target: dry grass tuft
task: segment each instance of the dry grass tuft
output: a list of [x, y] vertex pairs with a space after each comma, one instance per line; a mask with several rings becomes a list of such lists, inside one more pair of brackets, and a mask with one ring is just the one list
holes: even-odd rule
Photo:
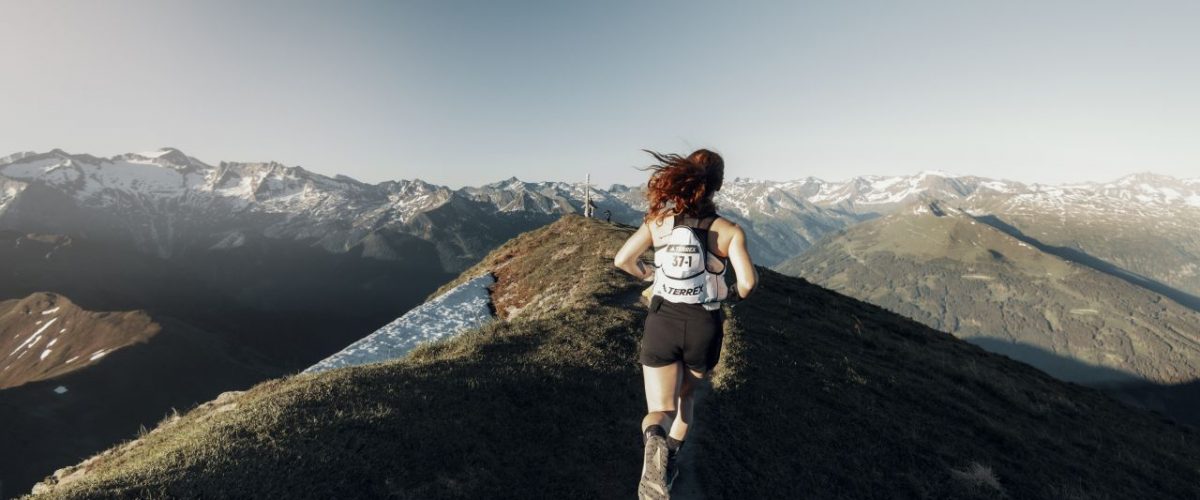
[[987, 490], [1002, 495], [1006, 494], [1004, 490], [995, 474], [991, 468], [977, 462], [973, 462], [964, 470], [951, 469], [950, 472], [953, 477], [973, 492], [980, 492]]

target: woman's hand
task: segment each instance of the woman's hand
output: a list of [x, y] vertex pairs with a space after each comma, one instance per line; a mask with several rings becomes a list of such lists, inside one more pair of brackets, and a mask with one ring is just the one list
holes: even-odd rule
[[642, 281], [653, 281], [655, 276], [655, 271], [653, 267], [646, 266], [644, 262], [639, 259], [636, 264], [638, 271], [642, 273], [641, 277]]

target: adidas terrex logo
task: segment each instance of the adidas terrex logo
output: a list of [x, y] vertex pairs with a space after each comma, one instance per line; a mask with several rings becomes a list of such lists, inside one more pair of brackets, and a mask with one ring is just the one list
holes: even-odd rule
[[666, 248], [666, 253], [700, 253], [699, 246], [695, 245], [681, 244], [668, 244]]
[[661, 287], [661, 290], [664, 294], [680, 296], [689, 296], [698, 295], [703, 291], [704, 285], [700, 285], [690, 288], [674, 288], [664, 283]]

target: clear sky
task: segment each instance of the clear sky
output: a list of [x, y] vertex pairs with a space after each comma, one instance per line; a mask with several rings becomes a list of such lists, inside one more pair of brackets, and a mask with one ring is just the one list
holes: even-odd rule
[[834, 181], [861, 174], [899, 174], [931, 169], [1033, 182], [1107, 180], [1140, 170], [1196, 178], [1200, 170], [1200, 2], [868, 1], [793, 2], [541, 1], [102, 1], [11, 0], [0, 3], [0, 153], [57, 148], [104, 156], [171, 145], [208, 162], [273, 160], [370, 182], [414, 177], [457, 187], [517, 176], [527, 180], [581, 180], [586, 171], [600, 184], [645, 182], [643, 148], [682, 152], [709, 146], [727, 157], [727, 175], [782, 180], [812, 175]]

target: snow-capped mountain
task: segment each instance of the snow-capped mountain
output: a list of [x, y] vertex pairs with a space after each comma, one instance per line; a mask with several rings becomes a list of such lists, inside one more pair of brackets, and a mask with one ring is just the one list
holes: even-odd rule
[[[563, 214], [582, 212], [586, 189], [582, 183], [526, 182], [515, 177], [477, 187], [452, 189], [416, 179], [367, 184], [344, 176], [329, 177], [273, 162], [208, 164], [170, 147], [153, 152], [124, 154], [109, 158], [69, 154], [58, 149], [45, 153], [19, 153], [0, 160], [0, 227], [29, 231], [99, 235], [129, 239], [146, 252], [166, 258], [194, 249], [229, 249], [254, 236], [305, 241], [330, 251], [341, 253], [360, 246], [367, 257], [396, 258], [402, 253], [391, 240], [416, 238], [435, 244], [445, 271], [461, 270], [499, 243], [520, 232], [548, 223]], [[856, 221], [853, 215], [817, 207], [767, 182], [732, 183], [720, 196], [729, 216], [749, 226], [762, 260], [769, 264], [801, 251], [826, 232]], [[593, 186], [591, 199], [598, 217], [607, 213], [618, 222], [637, 223], [645, 206], [642, 189], [616, 185], [608, 190]]]
[[[417, 179], [368, 184], [343, 176], [330, 177], [273, 162], [208, 164], [170, 147], [156, 151], [103, 158], [54, 150], [46, 153], [19, 153], [0, 159], [0, 228], [126, 237], [150, 253], [166, 258], [191, 249], [229, 249], [254, 236], [303, 241], [336, 253], [361, 247], [366, 257], [389, 259], [404, 255], [395, 241], [421, 240], [435, 244], [445, 271], [460, 271], [500, 242], [520, 232], [548, 223], [564, 213], [581, 213], [586, 191], [582, 183], [523, 181], [514, 177], [476, 187], [452, 189]], [[768, 181], [739, 178], [728, 181], [716, 198], [722, 213], [747, 228], [754, 257], [764, 265], [774, 265], [800, 253], [827, 234], [923, 199], [935, 199], [979, 213], [1001, 214], [1016, 219], [1054, 215], [1063, 221], [1085, 219], [1089, 223], [1116, 218], [1115, 225], [1143, 227], [1148, 219], [1161, 231], [1177, 230], [1200, 211], [1200, 179], [1183, 180], [1149, 174], [1132, 175], [1113, 182], [1050, 186], [932, 172], [903, 176], [861, 176], [834, 183], [811, 177], [788, 181]], [[614, 185], [607, 189], [592, 186], [592, 201], [602, 218], [607, 210], [615, 221], [637, 224], [645, 208], [644, 186]]]
[[1127, 216], [1138, 217], [1152, 217], [1165, 228], [1172, 227], [1177, 223], [1176, 216], [1200, 210], [1200, 179], [1176, 179], [1172, 177], [1146, 173], [1128, 175], [1112, 182], [1065, 185], [1060, 186], [1034, 185], [1026, 189], [1012, 192], [1010, 196], [1002, 197], [991, 203], [979, 203], [1005, 213], [1034, 214], [1057, 217], [1084, 216], [1092, 218], [1107, 218]]
[[963, 203], [1039, 211], [1059, 212], [1065, 209], [1079, 209], [1092, 214], [1111, 212], [1157, 210], [1156, 215], [1165, 215], [1174, 210], [1200, 208], [1200, 179], [1181, 179], [1149, 173], [1132, 174], [1112, 182], [1059, 185], [1030, 184], [972, 176], [958, 176], [944, 172], [929, 171], [907, 176], [862, 176], [839, 182], [828, 182], [814, 178], [778, 183], [779, 188], [795, 193], [817, 206], [864, 214], [884, 214], [923, 198]]
[[[59, 150], [41, 154], [19, 154], [0, 160], [0, 176], [9, 179], [2, 189], [6, 193], [0, 226], [33, 231], [96, 234], [129, 238], [145, 251], [166, 258], [194, 248], [229, 248], [254, 235], [308, 241], [327, 250], [341, 252], [360, 245], [373, 249], [378, 257], [396, 253], [379, 245], [379, 231], [430, 239], [429, 222], [417, 219], [433, 210], [460, 202], [468, 209], [483, 202], [455, 191], [416, 180], [369, 185], [344, 176], [329, 177], [273, 162], [257, 163], [222, 162], [214, 167], [169, 147], [152, 153], [127, 154], [105, 159], [84, 155], [72, 155]], [[448, 248], [445, 265], [454, 268], [459, 254], [468, 258], [480, 248]], [[14, 181], [37, 187], [21, 189]]]
[[959, 176], [939, 171], [926, 171], [914, 175], [902, 176], [861, 176], [838, 182], [829, 182], [810, 177], [805, 179], [784, 183], [787, 189], [792, 190], [815, 205], [860, 214], [876, 215], [888, 213], [915, 200], [925, 198], [950, 199], [963, 199], [977, 194], [994, 193], [1004, 194], [1022, 191], [1026, 186], [1016, 182], [995, 180], [972, 176]]

